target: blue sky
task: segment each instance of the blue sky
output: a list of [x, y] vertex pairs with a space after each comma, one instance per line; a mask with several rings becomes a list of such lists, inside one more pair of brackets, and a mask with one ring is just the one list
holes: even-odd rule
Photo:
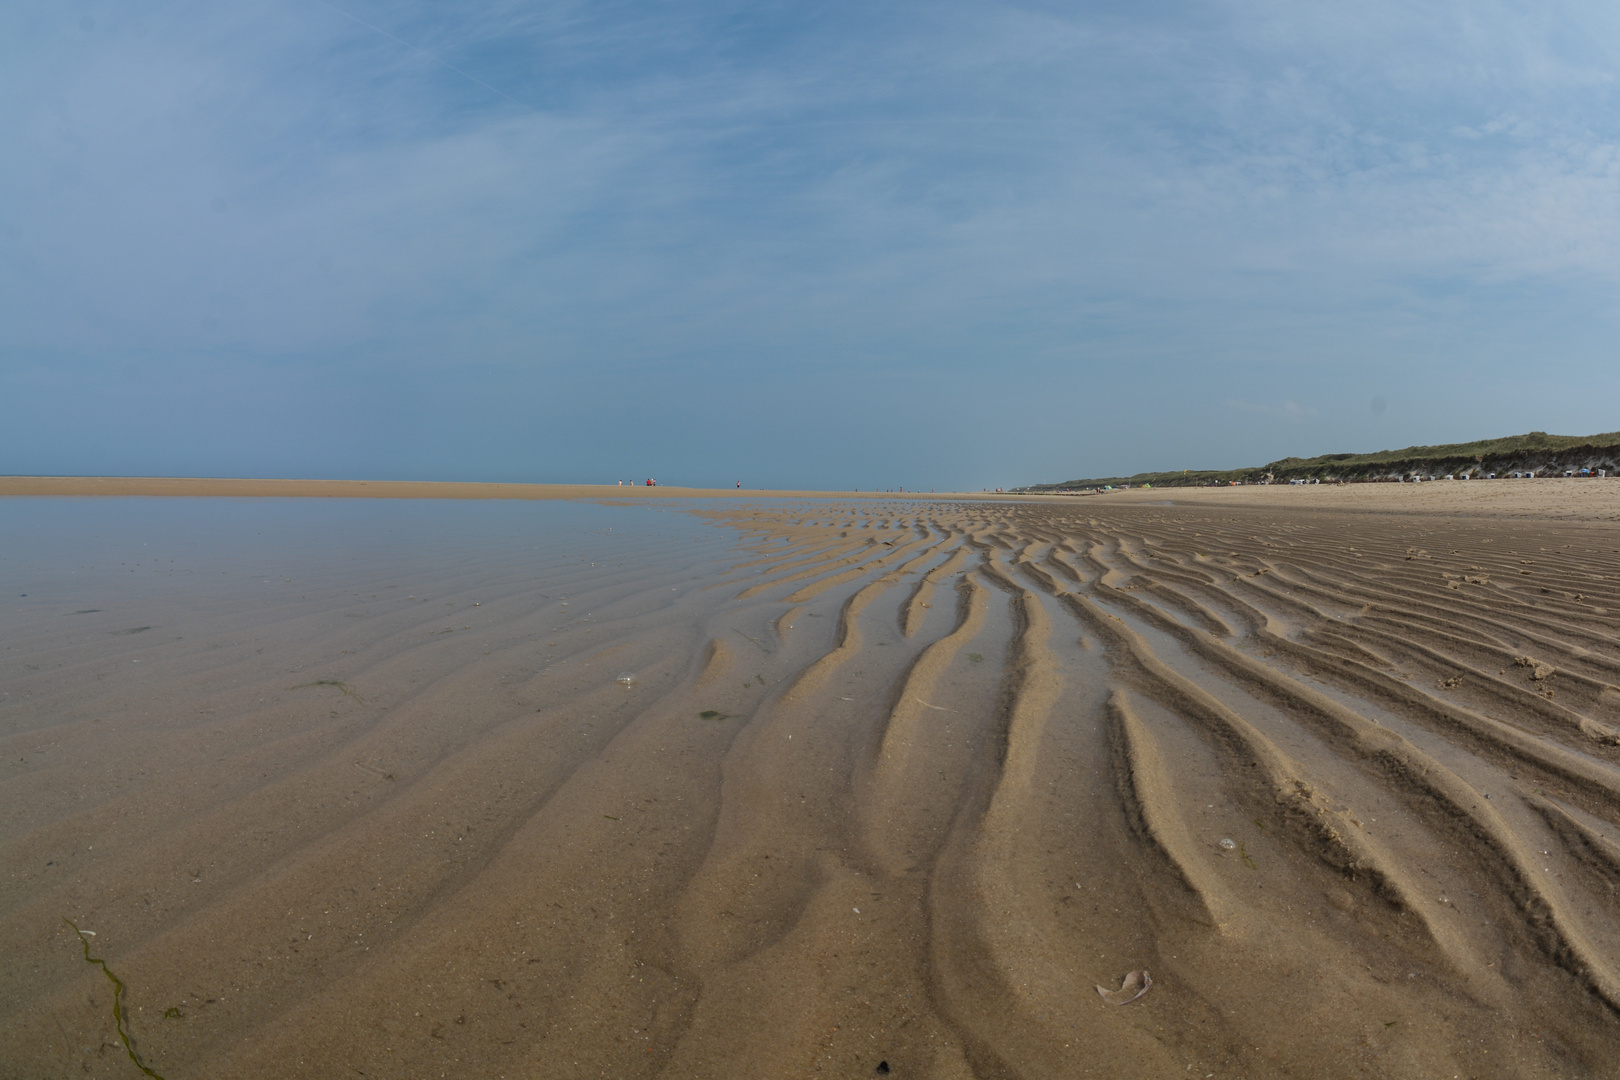
[[57, 2], [0, 7], [0, 451], [0, 473], [289, 476], [595, 482], [655, 476], [670, 484], [826, 488], [981, 488], [1148, 469], [1240, 466], [1282, 457], [1478, 438], [1539, 429], [1575, 435], [1620, 429], [1616, 302], [1620, 271], [1620, 9], [1611, 4], [1212, 2], [1138, 4], [380, 2]]

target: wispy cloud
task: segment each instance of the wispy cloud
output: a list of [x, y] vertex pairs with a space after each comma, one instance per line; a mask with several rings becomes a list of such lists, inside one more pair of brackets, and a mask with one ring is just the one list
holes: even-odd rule
[[[22, 163], [0, 173], [0, 341], [5, 364], [119, 364], [156, 356], [217, 357], [222, 396], [243, 364], [364, 394], [379, 370], [410, 370], [427, 397], [477, 370], [507, 398], [554, 398], [558, 387], [665, 383], [655, 405], [579, 403], [611, 445], [662, 430], [693, 471], [726, 469], [724, 452], [683, 440], [661, 414], [731, 399], [742, 417], [872, 374], [962, 387], [961, 409], [991, 399], [1039, 417], [1026, 444], [979, 434], [932, 446], [925, 418], [882, 418], [886, 451], [918, 468], [999, 483], [1076, 448], [1063, 440], [1065, 402], [1105, 384], [1141, 437], [1093, 436], [1129, 472], [1148, 451], [1188, 460], [1214, 439], [1261, 457], [1328, 446], [1271, 445], [1232, 414], [1314, 419], [1317, 410], [1225, 397], [1256, 372], [1304, 400], [1332, 401], [1344, 370], [1372, 372], [1383, 385], [1469, 380], [1413, 442], [1510, 425], [1524, 403], [1490, 396], [1491, 375], [1549, 353], [1602, 382], [1620, 262], [1620, 126], [1614, 66], [1620, 15], [1608, 5], [1185, 3], [1147, 10], [1035, 6], [473, 3], [448, 8], [407, 0], [248, 2], [218, 9], [184, 3], [13, 5], [0, 18], [0, 137]], [[817, 463], [846, 459], [831, 436], [779, 455], [807, 483]], [[1351, 441], [1371, 435], [1365, 392], [1346, 389], [1358, 421], [1306, 434]], [[1595, 405], [1548, 401], [1532, 426], [1580, 425]], [[381, 446], [411, 445], [395, 411], [364, 416]], [[1001, 378], [967, 390], [992, 361]], [[532, 445], [512, 432], [500, 455]]]

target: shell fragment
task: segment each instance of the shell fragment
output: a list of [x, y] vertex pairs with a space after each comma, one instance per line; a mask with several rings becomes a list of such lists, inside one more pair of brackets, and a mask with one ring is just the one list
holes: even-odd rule
[[1136, 1000], [1144, 995], [1153, 983], [1146, 970], [1135, 970], [1126, 975], [1119, 990], [1115, 991], [1099, 985], [1095, 988], [1104, 1001], [1112, 1005], [1124, 1005]]

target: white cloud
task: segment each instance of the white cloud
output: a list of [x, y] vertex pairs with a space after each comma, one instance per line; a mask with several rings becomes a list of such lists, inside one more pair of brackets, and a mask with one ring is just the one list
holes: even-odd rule
[[[534, 369], [680, 368], [695, 401], [720, 378], [757, 385], [762, 399], [810, 371], [836, 380], [876, 369], [916, 378], [975, 372], [994, 356], [1009, 386], [1116, 384], [1148, 433], [1164, 422], [1132, 385], [1225, 387], [1288, 370], [1288, 392], [1325, 404], [1334, 370], [1455, 370], [1481, 386], [1537, 349], [1577, 372], [1607, 371], [1600, 331], [1620, 281], [1620, 124], [1614, 72], [1620, 10], [1596, 4], [1203, 2], [1114, 11], [971, 5], [708, 5], [341, 2], [364, 26], [318, 2], [52, 6], [39, 2], [0, 13], [0, 138], [23, 164], [0, 173], [0, 346], [14, 355], [224, 354], [272, 365], [295, 360], [335, 372], [404, 363], [454, 379], [469, 357]], [[1234, 431], [1242, 413], [1300, 422], [1316, 409], [1232, 398], [1176, 436], [1189, 441]], [[1059, 392], [1025, 408], [1059, 410]]]

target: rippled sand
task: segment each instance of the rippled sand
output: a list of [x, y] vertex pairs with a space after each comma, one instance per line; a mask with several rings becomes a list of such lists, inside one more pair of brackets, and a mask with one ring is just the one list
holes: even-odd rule
[[[880, 500], [600, 506], [179, 500], [9, 501], [0, 614], [0, 1076], [139, 1076], [114, 1027], [112, 984], [84, 959], [70, 917], [126, 986], [127, 1028], [141, 1062], [168, 1079], [297, 1076], [1563, 1077], [1612, 1075], [1620, 1030], [1620, 535], [1605, 521], [1552, 521], [1502, 503], [1464, 516], [1409, 501], [1343, 505], [1209, 493], [1170, 502], [1103, 497], [1031, 504]], [[1103, 1000], [1137, 969], [1153, 984], [1130, 1005]]]

